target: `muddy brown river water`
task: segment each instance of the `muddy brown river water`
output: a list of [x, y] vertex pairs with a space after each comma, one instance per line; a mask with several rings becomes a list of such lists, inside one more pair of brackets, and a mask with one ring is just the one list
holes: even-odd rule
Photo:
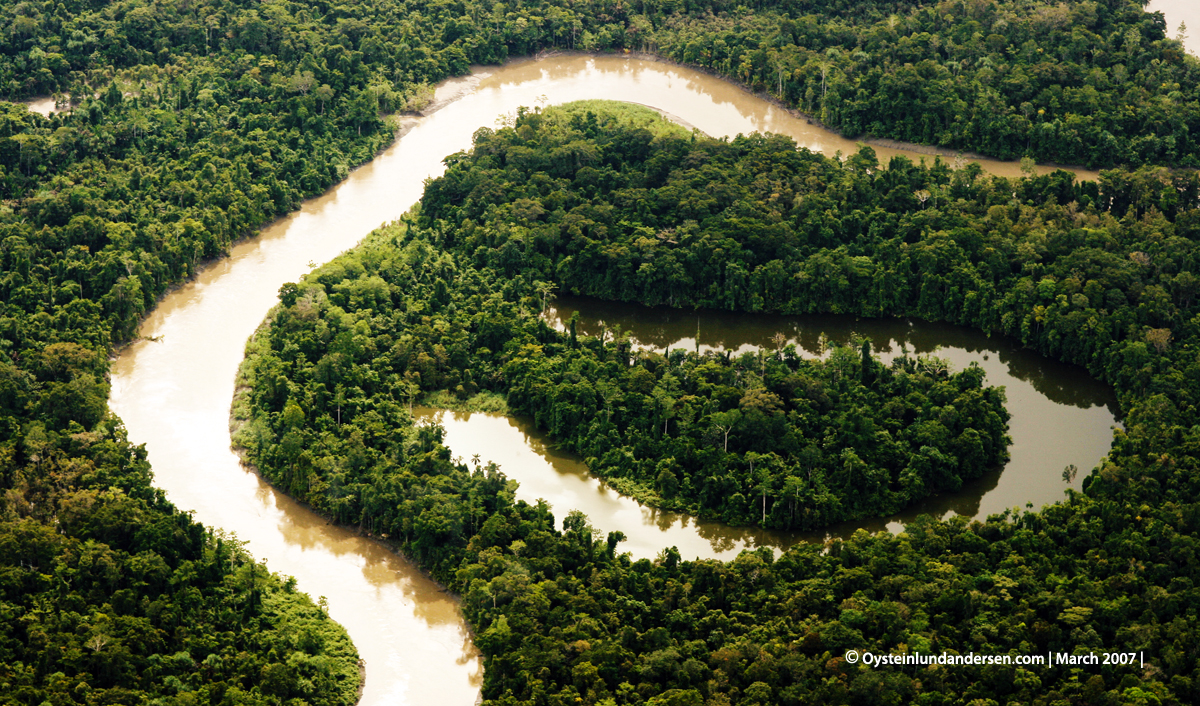
[[[111, 403], [135, 442], [146, 444], [157, 480], [172, 501], [205, 524], [233, 532], [273, 570], [296, 576], [302, 591], [327, 597], [331, 616], [347, 627], [367, 666], [363, 704], [471, 704], [477, 697], [483, 669], [454, 599], [384, 547], [329, 524], [260, 481], [229, 448], [228, 418], [236, 371], [246, 341], [275, 301], [279, 287], [356, 244], [370, 230], [403, 214], [420, 196], [424, 179], [441, 174], [444, 156], [469, 147], [472, 133], [520, 107], [597, 97], [649, 104], [714, 136], [766, 130], [793, 135], [801, 145], [828, 152], [851, 153], [857, 147], [719, 79], [666, 64], [633, 59], [568, 56], [538, 62], [520, 61], [447, 82], [438, 91], [436, 112], [417, 120], [402, 139], [328, 193], [234, 247], [231, 254], [164, 298], [140, 329], [145, 339], [123, 349], [113, 366]], [[1031, 423], [1057, 429], [1059, 445], [1077, 452], [1076, 463], [1085, 474], [1104, 453], [1112, 419], [1103, 391], [1079, 372], [1038, 363], [1011, 363], [1028, 355], [991, 343], [989, 348], [959, 329], [932, 327], [910, 335], [894, 321], [892, 339], [918, 348], [938, 344], [977, 352], [989, 350], [997, 365], [987, 369], [992, 384], [1009, 384], [1010, 406], [1021, 405], [1016, 383], [996, 383], [1004, 367], [1026, 368], [1032, 396], [1079, 398], [1030, 415]], [[650, 555], [659, 547], [677, 543], [687, 556], [725, 554], [741, 542], [777, 544], [776, 539], [731, 537], [723, 528], [700, 525], [636, 508], [634, 519], [613, 516], [631, 538], [626, 549]], [[610, 521], [585, 496], [605, 491], [573, 470], [581, 484], [573, 496], [545, 492], [561, 515], [572, 507], [582, 507], [599, 527]], [[1049, 490], [1028, 495], [1000, 493], [996, 509], [1060, 497], [1062, 459], [1054, 456], [1041, 465], [1051, 478]], [[980, 487], [931, 510], [951, 509], [971, 515], [990, 511], [994, 490]], [[502, 442], [489, 454], [531, 489], [536, 479], [500, 457], [501, 447], [518, 450], [519, 444]], [[986, 170], [1015, 175], [1015, 164], [982, 160]], [[663, 324], [648, 319], [647, 340], [657, 346], [654, 331]], [[981, 484], [1004, 488], [1008, 472]], [[756, 334], [746, 339], [726, 338], [728, 345], [753, 345]], [[663, 336], [685, 338], [695, 316], [680, 331]], [[792, 325], [781, 321], [755, 324], [761, 329]], [[702, 322], [701, 344], [708, 333], [719, 326]], [[594, 315], [607, 320], [619, 314], [599, 309]], [[803, 339], [810, 327], [800, 324], [795, 335]], [[554, 484], [559, 476], [544, 474], [541, 481]], [[895, 151], [877, 149], [883, 160]], [[820, 325], [834, 336], [836, 325]]]

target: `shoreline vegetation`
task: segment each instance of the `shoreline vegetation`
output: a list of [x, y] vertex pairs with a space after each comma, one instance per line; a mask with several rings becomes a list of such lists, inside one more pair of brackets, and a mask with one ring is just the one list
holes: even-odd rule
[[[89, 96], [71, 113], [47, 118], [15, 105], [0, 109], [0, 460], [3, 589], [4, 639], [0, 646], [0, 684], [26, 702], [222, 698], [267, 705], [301, 697], [313, 703], [345, 703], [347, 653], [323, 652], [337, 640], [300, 644], [285, 654], [252, 640], [254, 620], [270, 620], [257, 572], [153, 489], [145, 456], [106, 409], [108, 357], [166, 292], [269, 221], [290, 212], [378, 153], [396, 134], [379, 116], [420, 101], [420, 87], [550, 45], [663, 51], [781, 95], [839, 129], [963, 145], [1003, 156], [1029, 155], [1089, 162], [1196, 166], [1196, 65], [1134, 1], [1110, 0], [1073, 7], [951, 4], [949, 14], [896, 1], [811, 8], [742, 10], [718, 1], [691, 8], [692, 16], [597, 3], [571, 8], [565, 23], [522, 4], [461, 14], [448, 5], [412, 15], [384, 3], [362, 2], [349, 17], [287, 5], [211, 0], [178, 8], [16, 4], [2, 17], [8, 30], [0, 38], [0, 86], [11, 98], [60, 93]], [[527, 565], [510, 545], [495, 558], [512, 575], [492, 587], [486, 561], [462, 578], [469, 612], [497, 602], [527, 574], [606, 561], [611, 580], [629, 580], [611, 537], [605, 558], [581, 517], [556, 541], [546, 510], [506, 503], [502, 479], [478, 468], [468, 482], [495, 500], [475, 509], [506, 514], [496, 531], [554, 545]], [[1173, 280], [1133, 292], [1122, 282], [1108, 289], [1146, 304], [1129, 321], [1156, 321], [1115, 370], [1103, 371], [1132, 400], [1148, 394], [1162, 358], [1190, 333], [1157, 312], [1190, 305], [1190, 285]], [[1189, 230], [1190, 185], [1120, 170], [1104, 184], [1108, 207]], [[662, 683], [679, 684], [671, 698], [691, 699], [716, 672], [700, 663], [704, 647], [632, 634], [623, 649], [666, 651]], [[659, 604], [680, 565], [668, 552], [660, 565], [640, 565], [643, 605]], [[1111, 680], [1086, 688], [1127, 698], [1174, 697], [1156, 680], [1130, 685]], [[514, 645], [510, 625], [488, 618], [480, 643], [493, 656]], [[492, 660], [491, 690], [538, 689]], [[1175, 255], [1149, 247], [1129, 253], [1135, 265], [1166, 277], [1154, 264]], [[221, 629], [230, 592], [242, 600], [241, 632]], [[775, 698], [770, 682], [734, 686], [742, 700]], [[592, 671], [583, 666], [572, 689], [606, 698]], [[657, 679], [654, 666], [645, 681], [610, 696], [632, 703]], [[1073, 630], [1092, 626], [1078, 610], [1063, 620]], [[1114, 485], [1120, 469], [1099, 475], [1090, 488]], [[437, 439], [418, 439], [435, 469]], [[60, 591], [46, 577], [67, 577], [79, 591]], [[1048, 319], [1033, 317], [1029, 336], [1041, 334]], [[926, 536], [967, 531], [937, 524]], [[1087, 294], [1065, 284], [1068, 305]], [[449, 559], [422, 546], [423, 562]], [[1040, 304], [1055, 323], [1058, 300]], [[1116, 313], [1123, 304], [1098, 294]], [[1190, 694], [1190, 681], [1169, 688]], [[810, 647], [839, 644], [828, 636]], [[1037, 344], [1062, 355], [1054, 341]]]
[[[778, 96], [766, 91], [756, 91], [750, 85], [702, 64], [684, 63], [663, 55], [645, 51], [626, 52], [616, 49], [586, 51], [561, 49], [529, 56], [507, 57], [499, 66], [516, 61], [535, 61], [556, 56], [603, 57], [631, 58], [690, 69], [725, 80], [758, 99], [769, 102], [796, 118], [803, 119], [810, 124], [865, 145], [895, 149], [951, 160], [962, 159], [967, 161], [996, 158], [985, 154], [943, 146], [878, 137], [863, 133], [855, 136], [844, 135], [835, 128], [824, 124], [816, 117], [782, 101]], [[437, 86], [422, 84], [401, 109], [381, 116], [394, 132], [393, 142], [400, 139], [416, 124], [412, 121], [428, 116], [464, 95], [460, 93], [439, 101], [434, 96]], [[1035, 161], [1034, 166], [1053, 169], [1076, 170], [1089, 170], [1085, 165]], [[497, 65], [479, 64], [470, 66], [469, 73], [447, 77], [446, 81], [468, 77], [497, 67]], [[653, 106], [644, 106], [663, 114], [672, 122], [692, 130], [691, 125], [678, 116], [663, 113]], [[51, 96], [34, 96], [17, 103], [29, 106], [31, 102], [47, 99]], [[83, 101], [72, 101], [69, 109], [74, 111]], [[352, 170], [371, 161], [373, 157], [351, 168]], [[268, 223], [243, 237], [251, 237]], [[1022, 164], [1021, 160], [1007, 160], [1014, 164]]]
[[[824, 123], [816, 116], [786, 103], [778, 96], [767, 91], [756, 90], [750, 85], [702, 64], [685, 63], [652, 52], [638, 51], [623, 55], [628, 57], [690, 69], [725, 80], [759, 99], [770, 103], [796, 118], [804, 119], [807, 123], [867, 146], [890, 148], [954, 161], [960, 159], [967, 161], [991, 159], [999, 159], [994, 156], [967, 150], [959, 150], [942, 145], [921, 143], [874, 136], [866, 133], [847, 135]], [[1083, 164], [1062, 164], [1051, 161], [1034, 162], [1033, 166], [1055, 169], [1093, 171]], [[562, 51], [554, 53], [570, 56], [623, 56], [614, 51], [599, 54], [591, 52]], [[998, 160], [1021, 165], [1026, 164], [1019, 160]]]
[[[1189, 620], [1189, 555], [1174, 551], [1193, 535], [1195, 456], [1186, 421], [1193, 408], [1192, 370], [1195, 246], [1200, 183], [1191, 171], [1170, 172], [1170, 189], [1141, 190], [1149, 170], [1107, 172], [1104, 188], [1055, 175], [1012, 180], [896, 159], [880, 170], [869, 147], [841, 162], [804, 151], [780, 137], [750, 136], [726, 142], [623, 126], [619, 116], [638, 109], [594, 104], [586, 111], [524, 111], [505, 129], [478, 131], [474, 147], [428, 184], [420, 208], [295, 284], [287, 284], [242, 367], [243, 408], [250, 415], [237, 440], [282, 487], [344, 522], [356, 520], [402, 541], [408, 554], [458, 595], [485, 658], [484, 703], [784, 703], [885, 701], [942, 703], [949, 697], [1047, 704], [1054, 701], [1189, 703], [1195, 696], [1189, 657], [1200, 645], [1181, 646], [1171, 626]], [[1126, 419], [1107, 458], [1063, 501], [1037, 511], [1002, 513], [985, 521], [918, 519], [898, 534], [861, 532], [823, 548], [801, 544], [776, 557], [769, 549], [744, 553], [732, 562], [684, 561], [669, 547], [653, 562], [620, 554], [621, 532], [598, 533], [578, 512], [567, 513], [561, 532], [547, 507], [514, 500], [513, 484], [484, 459], [454, 463], [436, 425], [413, 426], [406, 409], [423, 391], [468, 401], [486, 389], [522, 399], [551, 394], [555, 402], [533, 404], [539, 424], [560, 435], [577, 426], [600, 439], [645, 414], [657, 439], [689, 417], [663, 379], [689, 370], [684, 352], [631, 354], [617, 337], [599, 342], [552, 329], [537, 315], [554, 289], [578, 295], [746, 311], [917, 316], [1011, 335], [1037, 351], [1082, 366], [1115, 388]], [[973, 649], [988, 654], [1126, 649], [1131, 640], [1148, 655], [1148, 671], [1053, 666], [1032, 680], [1019, 668], [881, 674], [841, 660], [846, 648], [885, 653]], [[772, 355], [742, 361], [735, 407], [769, 409]], [[789, 507], [781, 485], [746, 477], [750, 509], [772, 516]], [[602, 362], [552, 363], [588, 350], [631, 379], [605, 390]], [[801, 400], [820, 400], [820, 390], [804, 386], [791, 393]], [[839, 358], [861, 377], [856, 350]]]
[[[353, 532], [378, 544], [410, 564], [416, 571], [436, 585], [439, 591], [461, 602], [461, 597], [431, 573], [419, 561], [405, 553], [403, 544], [385, 533], [372, 532], [361, 524], [348, 524], [341, 521], [335, 516], [301, 497], [290, 493], [261, 471], [254, 463], [248, 448], [234, 441], [230, 448], [238, 457], [243, 468], [253, 473], [265, 483], [302, 507], [328, 523]], [[246, 394], [250, 388], [239, 385], [235, 390], [234, 402], [231, 408], [229, 427], [231, 438], [236, 439], [249, 420], [244, 414]], [[488, 409], [489, 403], [485, 401], [481, 409], [469, 409], [461, 400], [457, 409], [446, 407], [446, 411], [477, 411], [502, 413], [497, 410]], [[363, 682], [359, 684], [358, 691], [361, 698], [365, 682], [365, 663], [359, 660]], [[473, 630], [468, 623], [467, 627], [474, 638]]]
[[[1071, 9], [1010, 5], [980, 8], [957, 4], [958, 15], [920, 10], [903, 3], [860, 3], [859, 12], [827, 8], [824, 16], [809, 8], [762, 7], [752, 12], [715, 3], [688, 16], [645, 7], [640, 15], [623, 9], [590, 15], [569, 33], [530, 40], [509, 35], [513, 28], [505, 21], [501, 35], [478, 36], [480, 18], [449, 33], [455, 40], [438, 58], [441, 70], [421, 70], [403, 89], [376, 87], [375, 98], [387, 112], [421, 105], [421, 93], [443, 78], [466, 73], [471, 64], [498, 64], [510, 57], [580, 50], [640, 53], [721, 76], [843, 135], [858, 136], [1005, 159], [1027, 156], [1048, 164], [1086, 164], [1092, 168], [1145, 163], [1190, 164], [1196, 157], [1186, 130], [1162, 131], [1164, 121], [1178, 128], [1197, 119], [1188, 102], [1188, 77], [1198, 64], [1139, 3], [1117, 1]], [[8, 82], [11, 99], [41, 92], [98, 95], [110, 76], [101, 71], [72, 76], [70, 54], [43, 52], [45, 69], [21, 82]], [[388, 11], [367, 2], [366, 24], [344, 39], [365, 58], [387, 58], [387, 45], [359, 46], [364, 34], [388, 34], [369, 24]], [[253, 35], [225, 37], [229, 47], [262, 51], [278, 39]], [[328, 89], [302, 71], [292, 86], [328, 100], [338, 89]], [[1131, 118], [1109, 114], [1104, 108], [1137, 105], [1162, 116]], [[145, 73], [125, 71], [130, 96], [144, 96]], [[446, 24], [457, 21], [440, 10], [425, 21]], [[1076, 28], [1068, 39], [1061, 30], [1067, 25]], [[1159, 84], [1142, 79], [1151, 70]]]

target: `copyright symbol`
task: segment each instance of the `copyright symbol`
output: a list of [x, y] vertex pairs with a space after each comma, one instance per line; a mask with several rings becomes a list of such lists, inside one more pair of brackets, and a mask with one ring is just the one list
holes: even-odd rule
[[847, 663], [854, 664], [858, 662], [859, 658], [859, 653], [855, 650], [850, 650], [845, 653], [845, 660]]

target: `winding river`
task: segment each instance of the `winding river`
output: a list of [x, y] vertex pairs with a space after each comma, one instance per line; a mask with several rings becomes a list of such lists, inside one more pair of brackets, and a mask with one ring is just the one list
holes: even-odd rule
[[[854, 333], [871, 337], [876, 354], [886, 362], [901, 354], [935, 355], [948, 360], [957, 371], [974, 362], [985, 370], [988, 384], [1006, 387], [1012, 441], [1008, 463], [967, 484], [956, 493], [932, 497], [892, 517], [840, 524], [819, 532], [775, 532], [736, 527], [643, 506], [591, 476], [579, 457], [559, 450], [527, 420], [491, 414], [453, 412], [424, 408], [417, 411], [420, 419], [436, 419], [446, 430], [445, 444], [464, 460], [477, 454], [500, 465], [507, 475], [521, 483], [516, 496], [527, 501], [548, 500], [560, 522], [568, 510], [579, 509], [603, 532], [619, 529], [630, 537], [620, 548], [638, 558], [654, 558], [663, 547], [675, 545], [686, 560], [697, 557], [731, 559], [743, 549], [764, 546], [783, 548], [800, 541], [824, 542], [828, 537], [847, 537], [858, 529], [896, 531], [920, 514], [959, 515], [982, 519], [1010, 508], [1039, 507], [1062, 499], [1066, 488], [1081, 489], [1083, 479], [1110, 447], [1118, 407], [1110, 389], [1078, 367], [1051, 361], [1006, 339], [955, 326], [907, 319], [859, 319], [849, 316], [802, 316], [752, 315], [710, 310], [688, 311], [575, 297], [558, 297], [546, 317], [561, 330], [576, 312], [581, 335], [599, 335], [602, 327], [629, 333], [634, 346], [661, 351], [670, 348], [746, 351], [775, 348], [770, 338], [780, 332], [806, 356], [820, 356], [820, 337], [843, 343]], [[1067, 483], [1061, 472], [1071, 464], [1081, 471]]]
[[[483, 669], [454, 599], [385, 547], [332, 525], [275, 491], [242, 466], [230, 447], [227, 417], [245, 341], [275, 302], [278, 288], [357, 243], [367, 232], [405, 212], [420, 197], [424, 179], [441, 174], [443, 156], [468, 148], [473, 131], [520, 107], [590, 98], [608, 98], [647, 104], [715, 136], [765, 130], [791, 135], [804, 147], [847, 154], [857, 147], [719, 79], [667, 64], [634, 59], [567, 56], [480, 70], [440, 86], [433, 111], [409, 125], [407, 133], [374, 161], [356, 170], [336, 188], [233, 248], [232, 253], [165, 297], [140, 328], [143, 339], [123, 349], [113, 366], [111, 403], [135, 442], [146, 444], [157, 480], [171, 501], [207, 525], [233, 532], [273, 570], [293, 575], [308, 594], [327, 597], [331, 616], [346, 626], [368, 667], [363, 704], [470, 704], [477, 698]], [[803, 344], [822, 330], [837, 337], [839, 327], [878, 327], [878, 346], [929, 348], [941, 343], [945, 355], [961, 366], [959, 349], [985, 363], [991, 383], [1008, 385], [1010, 408], [1021, 408], [1025, 394], [1050, 400], [1051, 408], [1028, 415], [1029, 424], [1049, 427], [1059, 446], [1078, 450], [1075, 462], [1085, 474], [1107, 449], [1112, 401], [1082, 373], [1029, 356], [1011, 346], [951, 328], [904, 322], [795, 322], [754, 319], [761, 332], [779, 326]], [[620, 528], [632, 537], [626, 548], [642, 556], [677, 543], [686, 555], [720, 556], [743, 544], [782, 544], [790, 538], [731, 536], [723, 529], [635, 509], [639, 519]], [[1040, 504], [1062, 496], [1062, 459], [1054, 456], [1037, 465], [1050, 479], [1045, 491], [1018, 492], [1034, 481], [1015, 473], [1016, 490], [996, 493], [1007, 484], [1008, 473], [985, 478], [978, 487], [927, 509], [976, 515], [1030, 502]], [[552, 495], [560, 516], [570, 507], [583, 508], [600, 528], [610, 521], [584, 496], [608, 491], [581, 476], [578, 466], [565, 470], [580, 482], [574, 495]], [[696, 314], [675, 312], [678, 330], [656, 339], [662, 312], [648, 316], [638, 338], [656, 347], [694, 335]], [[732, 339], [719, 314], [701, 314], [701, 344], [754, 345], [759, 333]], [[596, 302], [559, 301], [560, 312], [575, 306], [594, 321], [644, 316], [633, 310], [623, 313]], [[982, 160], [987, 170], [1016, 175], [1016, 164]], [[497, 450], [491, 454], [508, 472], [533, 487]], [[542, 474], [546, 483], [561, 485], [556, 474]], [[520, 430], [510, 446], [527, 444]], [[882, 160], [898, 151], [878, 148]], [[470, 457], [450, 438], [455, 453]]]

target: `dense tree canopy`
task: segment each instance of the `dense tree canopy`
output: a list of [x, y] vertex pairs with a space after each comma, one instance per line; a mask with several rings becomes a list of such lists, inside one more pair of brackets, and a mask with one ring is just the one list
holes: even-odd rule
[[[5, 491], [0, 504], [0, 704], [79, 703], [134, 704], [160, 699], [157, 703], [196, 704], [202, 703], [279, 704], [294, 698], [310, 704], [353, 704], [360, 681], [355, 651], [344, 630], [295, 587], [250, 558], [237, 541], [208, 531], [165, 501], [162, 492], [154, 488], [143, 448], [130, 445], [117, 421], [108, 416], [86, 430], [73, 418], [60, 428], [37, 421], [26, 422], [18, 443], [0, 446], [0, 465]], [[52, 398], [55, 386], [77, 387], [79, 395], [97, 394], [85, 412], [59, 412], [73, 417], [104, 412], [104, 394], [90, 392], [86, 373], [71, 379], [70, 362], [84, 351], [76, 345], [59, 343], [48, 346], [41, 364], [57, 368], [62, 383], [31, 384], [7, 361], [0, 368], [10, 394], [14, 382], [27, 385], [35, 404], [60, 405], [79, 402]]]
[[[1139, 0], [1088, 0], [1057, 3], [1040, 0], [947, 0], [934, 4], [906, 0], [780, 1], [750, 7], [725, 0], [700, 0], [623, 3], [618, 0], [516, 0], [506, 3], [376, 0], [308, 5], [280, 0], [199, 0], [181, 5], [137, 0], [56, 3], [27, 0], [0, 10], [0, 91], [13, 98], [48, 92], [119, 100], [122, 91], [140, 96], [139, 111], [119, 122], [132, 139], [165, 131], [160, 110], [175, 113], [191, 100], [227, 111], [250, 129], [226, 126], [243, 136], [258, 127], [271, 135], [298, 127], [304, 139], [283, 138], [292, 170], [303, 176], [314, 163], [305, 192], [324, 179], [323, 166], [353, 163], [357, 140], [321, 140], [332, 132], [374, 130], [375, 113], [420, 104], [425, 84], [467, 71], [471, 63], [496, 63], [547, 48], [587, 50], [639, 49], [708, 69], [773, 95], [847, 135], [865, 134], [971, 150], [1008, 159], [1022, 156], [1101, 168], [1121, 164], [1198, 164], [1200, 124], [1199, 61], [1186, 54], [1159, 14], [1146, 14]], [[96, 150], [82, 123], [68, 120], [68, 131], [39, 150], [69, 152], [76, 141]], [[84, 123], [100, 120], [90, 105]], [[33, 155], [27, 169], [47, 158]]]
[[[1199, 210], [1196, 173], [1151, 169], [1105, 172], [1099, 184], [1078, 184], [1066, 173], [1016, 180], [898, 160], [880, 170], [868, 148], [844, 161], [814, 155], [779, 137], [755, 136], [723, 141], [623, 126], [612, 116], [553, 110], [524, 114], [511, 129], [477, 132], [474, 151], [450, 157], [447, 175], [428, 184], [419, 214], [372, 235], [364, 245], [281, 291], [281, 304], [252, 344], [235, 413], [245, 422], [238, 436], [265, 475], [332, 516], [387, 534], [460, 594], [486, 660], [484, 695], [490, 703], [743, 704], [803, 703], [1189, 703], [1197, 700], [1196, 574], [1197, 496], [1197, 314], [1193, 278]], [[597, 296], [742, 310], [920, 316], [1009, 335], [1046, 354], [1083, 365], [1116, 389], [1127, 423], [1080, 492], [1039, 511], [1010, 511], [981, 522], [921, 518], [899, 534], [858, 532], [847, 542], [744, 553], [734, 562], [685, 561], [670, 547], [653, 562], [619, 555], [620, 531], [602, 535], [575, 511], [557, 528], [547, 508], [513, 501], [513, 487], [493, 466], [452, 461], [437, 426], [414, 426], [405, 408], [421, 390], [443, 387], [463, 398], [522, 379], [518, 366], [569, 366], [569, 350], [602, 351], [601, 343], [539, 324], [543, 296], [554, 288]], [[1096, 665], [868, 668], [842, 660], [847, 648], [885, 653], [942, 652], [1008, 655], [1143, 650], [1148, 669]], [[640, 384], [652, 393], [667, 372], [716, 362], [678, 352], [631, 357], [620, 395]], [[543, 354], [504, 345], [515, 327]], [[773, 353], [728, 364], [768, 372]], [[842, 350], [827, 366], [861, 362], [856, 350]], [[619, 337], [605, 345], [619, 356]]]
[[525, 305], [539, 296], [537, 289], [445, 261], [436, 264], [428, 242], [422, 239], [393, 253], [390, 240], [322, 269], [311, 284], [289, 285], [283, 295], [287, 306], [257, 343], [247, 367], [247, 399], [238, 414], [252, 425], [238, 436], [268, 462], [267, 477], [344, 522], [379, 526], [372, 499], [403, 455], [389, 429], [412, 426], [404, 407], [419, 394], [449, 388], [459, 399], [486, 393], [506, 396], [506, 409], [529, 415], [556, 439], [588, 458], [589, 467], [616, 487], [654, 505], [711, 516], [733, 523], [785, 529], [821, 527], [842, 520], [891, 514], [933, 493], [957, 488], [1007, 458], [1003, 392], [985, 386], [978, 366], [953, 375], [939, 359], [902, 357], [886, 367], [871, 355], [869, 341], [833, 348], [828, 361], [801, 360], [792, 347], [738, 357], [673, 351], [666, 355], [633, 352], [624, 336], [610, 342], [552, 331]]
[[1105, 167], [1121, 164], [1198, 164], [1194, 136], [1200, 111], [1196, 88], [1200, 61], [1186, 53], [1160, 15], [1143, 13], [1141, 2], [979, 2], [956, 0], [936, 3], [868, 2], [797, 2], [780, 14], [757, 12], [725, 17], [661, 17], [643, 42], [677, 61], [708, 67], [775, 96], [847, 135], [870, 135], [970, 150], [1007, 159], [1028, 155], [1044, 161]]
[[828, 362], [799, 360], [791, 348], [732, 357], [671, 352], [669, 356], [642, 354], [629, 360], [621, 343], [610, 357], [601, 346], [567, 347], [529, 345], [513, 350], [502, 372], [510, 411], [526, 414], [568, 448], [584, 456], [590, 469], [620, 490], [656, 506], [720, 518], [726, 522], [784, 529], [810, 529], [849, 519], [889, 515], [933, 493], [954, 489], [1007, 459], [1003, 392], [982, 386], [983, 372], [976, 367], [951, 375], [942, 360], [902, 358], [885, 367], [871, 357], [868, 340], [857, 346], [833, 346]]
[[[48, 119], [13, 104], [0, 109], [0, 490], [0, 697], [19, 703], [176, 700], [342, 703], [354, 696], [354, 655], [328, 620], [309, 639], [288, 620], [322, 620], [310, 603], [175, 510], [152, 488], [144, 457], [105, 410], [108, 357], [160, 295], [239, 238], [332, 184], [388, 143], [394, 131], [381, 114], [425, 105], [432, 83], [470, 67], [544, 49], [646, 49], [767, 90], [839, 130], [1100, 166], [1197, 164], [1197, 64], [1135, 0], [914, 3], [906, 0], [794, 1], [749, 8], [728, 2], [324, 2], [24, 0], [0, 7], [0, 95], [16, 100], [47, 92], [72, 103]], [[1187, 614], [1186, 539], [1192, 535], [1187, 447], [1194, 412], [1191, 354], [1196, 186], [1194, 174], [1151, 169], [1107, 172], [1100, 185], [1075, 184], [1065, 175], [1013, 182], [898, 161], [881, 171], [866, 152], [840, 164], [795, 151], [777, 138], [754, 137], [726, 145], [580, 123], [549, 153], [550, 128], [531, 115], [513, 131], [481, 134], [475, 153], [430, 190], [419, 236], [432, 243], [429, 259], [488, 278], [515, 276], [502, 301], [534, 300], [540, 282], [606, 296], [735, 309], [913, 314], [1006, 332], [1047, 353], [1080, 363], [1118, 387], [1131, 424], [1078, 507], [1064, 506], [1047, 530], [1038, 516], [975, 528], [931, 526], [929, 540], [863, 539], [859, 556], [920, 557], [955, 545], [946, 537], [1038, 537], [1022, 604], [1041, 617], [1005, 611], [1016, 625], [1060, 624], [1046, 593], [1071, 596], [1070, 628], [1114, 643], [1113, 630], [1127, 629], [1159, 657], [1146, 685], [1113, 678], [1087, 688], [1129, 700], [1174, 696], [1193, 701], [1191, 643], [1167, 626]], [[742, 668], [777, 649], [732, 625], [718, 628], [746, 658], [682, 641], [661, 610], [615, 589], [607, 606], [638, 634], [621, 645], [632, 654], [667, 653], [660, 665], [634, 675], [579, 646], [517, 658], [505, 630], [529, 631], [500, 588], [470, 594], [472, 582], [558, 576], [555, 555], [569, 554], [560, 609], [599, 565], [585, 523], [558, 537], [544, 510], [513, 505], [500, 475], [449, 465], [433, 430], [413, 431], [428, 466], [394, 488], [438, 510], [406, 531], [411, 550], [464, 592], [490, 659], [488, 695], [582, 694], [631, 701], [672, 684], [685, 704], [689, 688], [748, 702], [782, 698], [777, 679]], [[605, 564], [612, 578], [660, 595], [683, 567], [667, 555], [661, 566]], [[815, 557], [781, 581], [831, 581], [858, 595], [854, 559]], [[885, 687], [817, 660], [836, 639], [809, 643], [812, 684], [844, 678], [862, 701]], [[974, 558], [953, 564], [962, 581], [941, 584], [927, 563], [913, 573], [948, 597], [988, 589]], [[335, 357], [326, 372], [331, 400], [379, 398], [370, 381], [346, 386]], [[1108, 611], [1126, 566], [1154, 573], [1136, 599]], [[916, 630], [963, 630], [974, 603], [965, 599]], [[1092, 536], [1125, 537], [1091, 568], [1075, 564]], [[459, 580], [450, 569], [475, 561], [490, 547], [500, 563]], [[577, 620], [574, 604], [547, 640], [602, 625]], [[312, 479], [329, 498], [343, 493], [335, 466]], [[411, 372], [457, 370], [433, 350]], [[747, 590], [719, 610], [756, 615]], [[387, 392], [398, 406], [435, 375]], [[495, 390], [499, 381], [463, 379], [436, 384]], [[890, 645], [896, 639], [849, 618], [844, 623]], [[818, 636], [836, 617], [827, 606], [809, 626]], [[396, 511], [395, 497], [384, 495], [367, 517]], [[463, 493], [461, 522], [438, 514]], [[875, 596], [915, 605], [896, 586]], [[1148, 492], [1168, 508], [1140, 510]], [[740, 521], [754, 521], [749, 487]], [[1066, 637], [1037, 628], [1037, 644]], [[1049, 680], [1073, 695], [1070, 677]], [[288, 385], [283, 371], [262, 384]]]

